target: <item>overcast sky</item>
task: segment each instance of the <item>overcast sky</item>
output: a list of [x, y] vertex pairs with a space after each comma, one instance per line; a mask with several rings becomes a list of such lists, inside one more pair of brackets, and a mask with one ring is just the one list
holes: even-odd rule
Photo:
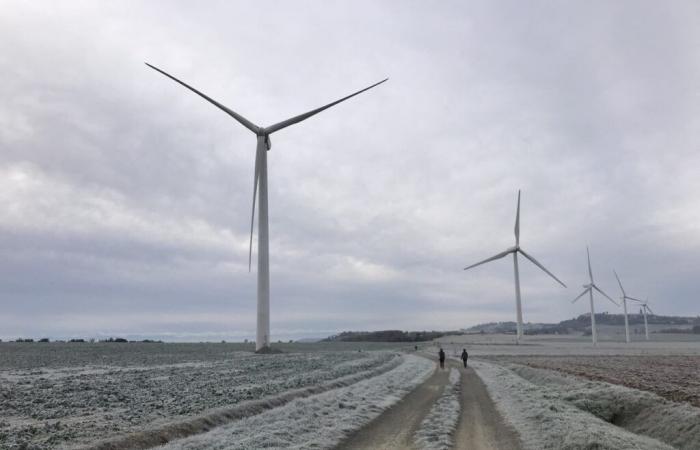
[[[450, 329], [515, 318], [512, 259], [506, 258], [466, 272], [462, 268], [512, 246], [517, 190], [522, 189], [521, 246], [570, 286], [566, 290], [524, 259], [521, 264], [524, 321], [558, 321], [588, 312], [587, 302], [570, 303], [587, 280], [585, 252], [589, 243], [596, 282], [611, 295], [620, 296], [612, 271], [617, 269], [630, 295], [650, 298], [655, 313], [697, 316], [700, 258], [700, 3], [693, 1], [491, 2], [334, 2], [208, 2], [4, 1], [0, 7], [0, 337], [155, 336], [174, 340], [237, 339], [254, 337], [256, 273], [246, 267], [256, 137], [221, 111], [144, 65], [145, 60], [188, 82], [259, 125], [268, 125], [332, 101], [389, 76], [390, 81], [300, 124], [274, 134], [268, 160], [270, 199], [271, 319], [272, 340], [361, 329]], [[597, 310], [619, 311], [599, 296]]]

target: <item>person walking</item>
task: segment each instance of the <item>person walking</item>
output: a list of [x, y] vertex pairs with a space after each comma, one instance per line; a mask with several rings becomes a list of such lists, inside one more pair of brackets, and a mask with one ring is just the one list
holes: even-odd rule
[[442, 348], [440, 348], [439, 353], [440, 368], [443, 369], [444, 369], [445, 357], [445, 353]]
[[463, 361], [463, 363], [465, 368], [467, 367], [468, 353], [466, 350], [467, 349], [463, 349], [461, 356], [461, 358]]

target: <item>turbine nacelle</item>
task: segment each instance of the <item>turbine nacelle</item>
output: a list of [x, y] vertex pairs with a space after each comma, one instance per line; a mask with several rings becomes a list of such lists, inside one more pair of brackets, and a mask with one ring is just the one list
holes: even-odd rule
[[258, 127], [256, 132], [256, 136], [259, 138], [264, 138], [264, 141], [267, 148], [269, 151], [271, 148], [270, 132], [265, 128], [263, 127]]

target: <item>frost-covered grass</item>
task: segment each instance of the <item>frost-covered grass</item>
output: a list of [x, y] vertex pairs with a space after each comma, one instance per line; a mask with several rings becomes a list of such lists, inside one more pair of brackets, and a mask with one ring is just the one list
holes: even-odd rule
[[512, 370], [520, 376], [533, 383], [547, 387], [556, 392], [566, 401], [584, 411], [588, 412], [605, 421], [632, 432], [649, 436], [681, 449], [700, 449], [700, 408], [695, 408], [690, 405], [668, 401], [652, 393], [603, 382], [595, 382], [577, 377], [567, 376], [547, 370], [537, 369], [513, 364]]
[[505, 355], [520, 356], [524, 355], [557, 356], [587, 355], [592, 356], [619, 355], [700, 355], [700, 335], [667, 335], [661, 334], [653, 335], [651, 341], [634, 341], [629, 344], [624, 343], [624, 338], [618, 337], [613, 340], [600, 341], [595, 348], [591, 343], [590, 337], [577, 336], [571, 335], [557, 336], [551, 335], [525, 336], [519, 345], [515, 345], [515, 335], [483, 334], [457, 336], [445, 336], [436, 341], [449, 354], [458, 355], [462, 348], [466, 347], [470, 355], [475, 357], [484, 356]]
[[[225, 344], [208, 344], [191, 346], [175, 344], [86, 344], [31, 344], [21, 352], [15, 351], [17, 346], [1, 346], [0, 351], [13, 347], [12, 356], [0, 364], [6, 368], [0, 371], [0, 448], [20, 448], [25, 444], [34, 449], [54, 448], [62, 444], [72, 445], [91, 442], [95, 439], [146, 430], [211, 410], [279, 395], [283, 393], [320, 385], [344, 377], [378, 368], [394, 357], [391, 352], [315, 352], [259, 356], [248, 352], [232, 351], [224, 352]], [[76, 354], [66, 358], [63, 366], [50, 356], [45, 367], [39, 366], [33, 349], [40, 353], [52, 348]]]
[[700, 356], [686, 355], [663, 356], [659, 355], [637, 355], [635, 356], [542, 356], [497, 357], [497, 361], [506, 361], [544, 369], [551, 369], [569, 374], [583, 377], [596, 381], [604, 381], [654, 393], [669, 400], [677, 402], [686, 401], [696, 407], [700, 407]]
[[700, 449], [700, 410], [687, 405], [670, 402], [650, 393], [600, 382], [595, 382], [562, 375], [549, 371], [513, 365], [507, 367], [482, 361], [474, 361], [472, 365], [484, 382], [501, 413], [518, 431], [526, 449], [612, 449], [658, 450], [675, 448], [688, 449]]
[[453, 434], [459, 420], [460, 408], [460, 391], [461, 385], [460, 381], [461, 377], [459, 370], [452, 368], [449, 377], [449, 385], [445, 386], [445, 390], [433, 406], [428, 414], [421, 424], [414, 436], [415, 442], [418, 448], [422, 450], [446, 450], [452, 448], [454, 444]]
[[261, 448], [310, 449], [320, 449], [331, 448], [353, 432], [369, 422], [387, 408], [397, 402], [406, 394], [429, 377], [434, 369], [434, 363], [426, 359], [406, 354], [402, 363], [393, 370], [354, 384], [309, 397], [294, 400], [281, 407], [216, 428], [209, 432], [169, 443], [162, 448], [169, 450], [197, 450], [201, 449], [224, 450]]

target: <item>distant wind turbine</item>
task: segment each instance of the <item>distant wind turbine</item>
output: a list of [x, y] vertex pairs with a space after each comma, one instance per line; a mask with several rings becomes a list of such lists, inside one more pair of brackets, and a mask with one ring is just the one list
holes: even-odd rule
[[617, 273], [613, 270], [614, 273], [620, 287], [622, 294], [621, 298], [622, 300], [624, 314], [626, 342], [630, 344], [630, 338], [628, 318], [627, 305], [626, 301], [630, 300], [638, 302], [643, 303], [642, 301], [636, 298], [628, 296], [625, 291], [619, 277]]
[[259, 202], [258, 231], [258, 252], [257, 313], [256, 351], [264, 351], [269, 348], [270, 339], [269, 324], [269, 257], [267, 163], [267, 157], [266, 153], [271, 147], [270, 135], [287, 127], [303, 121], [325, 110], [372, 88], [388, 80], [383, 80], [359, 91], [321, 107], [312, 110], [267, 127], [260, 127], [237, 113], [192, 87], [151, 64], [145, 64], [155, 70], [197, 94], [226, 113], [257, 136], [257, 143], [254, 173], [254, 187], [252, 207], [250, 243], [249, 248], [249, 272], [251, 267], [252, 255], [252, 243], [256, 195], [258, 187], [260, 191]]
[[591, 332], [593, 345], [597, 345], [597, 332], [595, 318], [595, 314], [593, 294], [594, 289], [604, 296], [617, 306], [619, 306], [616, 302], [598, 287], [595, 285], [592, 272], [590, 260], [590, 255], [588, 247], [587, 248], [588, 268], [590, 280], [590, 284], [583, 285], [584, 291], [575, 298], [571, 303], [575, 303], [578, 299], [582, 297], [587, 293], [589, 294], [590, 298], [591, 320]]
[[515, 228], [515, 246], [511, 247], [500, 253], [494, 256], [464, 268], [464, 271], [494, 260], [500, 259], [510, 254], [513, 254], [515, 287], [517, 326], [516, 343], [519, 343], [523, 336], [523, 327], [521, 301], [520, 283], [518, 261], [518, 253], [521, 254], [563, 286], [567, 286], [562, 282], [542, 265], [530, 255], [520, 248], [519, 242], [520, 234], [520, 189], [518, 195]]
[[649, 334], [647, 318], [647, 312], [653, 315], [655, 314], [653, 312], [648, 305], [648, 297], [644, 302], [643, 301], [641, 306], [642, 306], [641, 310], [644, 318], [645, 330], [645, 336], [647, 341], [650, 339]]

